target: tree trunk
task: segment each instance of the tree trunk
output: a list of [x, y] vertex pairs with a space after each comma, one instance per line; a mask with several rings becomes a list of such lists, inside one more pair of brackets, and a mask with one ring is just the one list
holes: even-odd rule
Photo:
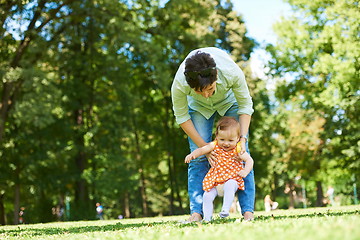
[[0, 225], [4, 225], [6, 224], [5, 217], [4, 199], [4, 195], [6, 194], [3, 193], [1, 194], [0, 195]]
[[129, 196], [128, 191], [125, 191], [124, 196], [124, 210], [125, 218], [130, 218], [131, 216], [130, 207], [129, 200]]
[[143, 216], [144, 217], [148, 216], [148, 208], [147, 201], [146, 186], [145, 177], [143, 167], [143, 162], [141, 152], [140, 141], [137, 130], [138, 129], [136, 123], [135, 119], [132, 116], [133, 128], [134, 126], [135, 143], [135, 147], [136, 151], [135, 156], [136, 162], [138, 163], [139, 167], [138, 172], [139, 170], [140, 178], [140, 192], [142, 200], [142, 204]]
[[19, 183], [15, 183], [14, 188], [14, 217], [13, 224], [15, 225], [19, 224], [19, 219], [20, 203], [20, 185]]
[[140, 177], [140, 191], [142, 199], [142, 203], [143, 217], [147, 217], [148, 215], [147, 195], [146, 192], [146, 186], [144, 173], [142, 168], [139, 169]]
[[[171, 154], [168, 150], [167, 157], [167, 161], [169, 172], [170, 192], [170, 203], [169, 214], [172, 215], [174, 214], [174, 184], [173, 165], [171, 159]], [[172, 139], [174, 138], [170, 138], [170, 133], [168, 125], [168, 116], [172, 116], [171, 115], [169, 112], [169, 105], [165, 97], [165, 103], [166, 113], [167, 113], [163, 119], [163, 126], [165, 133], [165, 139]], [[167, 93], [162, 92], [163, 96]]]
[[275, 201], [276, 199], [276, 192], [278, 180], [278, 177], [276, 173], [274, 171], [273, 174], [273, 182], [271, 184], [271, 190], [270, 195], [272, 200]]
[[171, 158], [173, 169], [173, 171], [174, 175], [173, 173], [174, 185], [174, 190], [176, 194], [176, 198], [179, 204], [179, 207], [182, 214], [185, 214], [184, 209], [182, 205], [183, 200], [181, 198], [179, 187], [179, 183], [178, 185], [177, 180], [175, 166], [175, 161], [172, 155]]
[[[180, 194], [178, 185], [176, 179], [176, 170], [175, 163], [173, 155], [174, 157], [175, 142], [171, 141], [170, 149], [169, 149], [167, 161], [168, 161], [169, 176], [170, 188], [170, 207], [169, 214], [172, 215], [174, 214], [175, 206], [174, 207], [175, 196], [174, 196], [176, 193], [176, 198], [179, 203], [179, 206], [182, 213], [183, 213], [182, 200]], [[165, 138], [171, 140], [169, 139], [174, 139], [171, 133], [169, 126], [169, 118], [172, 114], [171, 109], [170, 102], [166, 100], [167, 98], [166, 99], [167, 92], [162, 91], [163, 97], [164, 95], [166, 112], [163, 122], [163, 126], [165, 130]]]
[[322, 185], [321, 181], [316, 181], [316, 190], [317, 194], [316, 207], [320, 207], [324, 206], [323, 199], [324, 198], [323, 193]]
[[84, 155], [81, 151], [76, 158], [75, 161], [76, 161], [77, 173], [78, 180], [76, 180], [75, 199], [76, 202], [83, 202], [87, 200], [87, 189], [85, 180], [84, 179], [83, 180], [81, 176], [85, 168], [85, 160]]
[[3, 85], [2, 96], [0, 108], [0, 144], [2, 144], [3, 137], [5, 130], [5, 125], [8, 115], [9, 110], [11, 106], [11, 99], [10, 101], [11, 94], [13, 87], [13, 83], [6, 83], [6, 81]]
[[174, 214], [174, 186], [173, 173], [172, 175], [173, 170], [171, 162], [171, 158], [169, 152], [167, 155], [167, 160], [169, 172], [170, 191], [170, 205], [169, 214], [172, 215]]
[[75, 215], [77, 220], [91, 218], [92, 214], [90, 214], [91, 210], [91, 203], [89, 202], [88, 189], [87, 182], [83, 179], [82, 175], [87, 165], [87, 159], [84, 150], [85, 149], [84, 136], [82, 129], [84, 124], [83, 117], [83, 111], [84, 110], [80, 109], [75, 112], [76, 122], [77, 128], [75, 140], [75, 145], [78, 151], [75, 160], [76, 171], [77, 175], [77, 179], [75, 183], [75, 205], [76, 209], [73, 209], [76, 211]]
[[14, 225], [19, 224], [19, 220], [20, 204], [20, 167], [18, 162], [17, 161], [13, 164], [17, 165], [14, 172], [14, 178], [15, 182], [14, 189], [14, 216], [13, 223]]
[[289, 207], [287, 208], [291, 209], [294, 209], [295, 205], [295, 199], [294, 195], [296, 194], [294, 187], [294, 183], [290, 180], [286, 185], [285, 191], [284, 191], [287, 195], [288, 193], [289, 199]]

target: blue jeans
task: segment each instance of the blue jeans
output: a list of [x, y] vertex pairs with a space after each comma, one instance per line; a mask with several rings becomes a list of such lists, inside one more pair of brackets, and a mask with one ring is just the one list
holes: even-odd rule
[[[191, 214], [195, 212], [203, 215], [202, 210], [203, 195], [202, 182], [210, 167], [206, 157], [204, 155], [191, 161], [188, 166], [188, 191], [190, 202], [190, 208]], [[188, 110], [192, 121], [196, 129], [205, 142], [209, 142], [212, 141], [212, 131], [215, 120], [220, 117], [216, 111], [208, 120], [198, 112], [191, 109]], [[241, 208], [242, 214], [245, 212], [254, 212], [255, 192], [254, 172], [252, 170], [244, 180], [245, 186], [245, 190], [238, 190], [238, 197]], [[238, 112], [238, 106], [236, 102], [225, 114], [225, 116], [231, 116], [237, 119], [239, 118]], [[196, 144], [188, 137], [191, 152], [198, 148]], [[246, 143], [246, 151], [250, 154], [248, 147], [248, 143]]]

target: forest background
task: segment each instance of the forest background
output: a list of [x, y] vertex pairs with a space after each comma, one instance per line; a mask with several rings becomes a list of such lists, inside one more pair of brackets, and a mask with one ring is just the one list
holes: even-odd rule
[[60, 220], [95, 219], [95, 202], [103, 203], [106, 218], [188, 214], [187, 179], [187, 167], [183, 159], [189, 151], [186, 136], [174, 120], [170, 92], [171, 83], [177, 68], [189, 51], [200, 47], [215, 46], [227, 51], [245, 72], [255, 108], [250, 131], [250, 151], [255, 161], [256, 195], [256, 210], [263, 210], [263, 198], [267, 194], [280, 203], [279, 208], [324, 206], [327, 187], [331, 185], [335, 189], [337, 204], [357, 204], [358, 200], [356, 190], [360, 180], [360, 118], [360, 8], [358, 0], [287, 0], [293, 12], [274, 26], [278, 42], [265, 46], [269, 56], [266, 79], [256, 77], [250, 68], [250, 55], [260, 44], [248, 37], [246, 25], [240, 13], [234, 11], [231, 1], [211, 0], [162, 1], [156, 0], [77, 0], [50, 1], [40, 0], [0, 0], [0, 99], [0, 224], [19, 224], [19, 211], [24, 209], [26, 222], [33, 223]]

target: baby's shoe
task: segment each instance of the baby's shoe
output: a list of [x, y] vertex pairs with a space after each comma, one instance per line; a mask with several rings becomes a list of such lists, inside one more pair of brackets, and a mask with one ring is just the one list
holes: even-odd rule
[[219, 217], [221, 218], [225, 218], [229, 216], [229, 213], [227, 212], [222, 211], [219, 213]]

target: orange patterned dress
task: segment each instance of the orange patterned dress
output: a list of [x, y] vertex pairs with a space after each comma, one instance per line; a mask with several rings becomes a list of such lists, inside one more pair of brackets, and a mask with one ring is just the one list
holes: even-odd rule
[[234, 158], [241, 149], [240, 142], [238, 143], [236, 148], [231, 151], [226, 151], [221, 148], [215, 140], [215, 146], [214, 150], [217, 155], [217, 162], [215, 167], [211, 167], [205, 177], [203, 181], [203, 191], [209, 191], [213, 188], [224, 183], [230, 179], [234, 179], [238, 182], [240, 190], [244, 190], [244, 179], [237, 174], [239, 171], [243, 169], [243, 164]]

